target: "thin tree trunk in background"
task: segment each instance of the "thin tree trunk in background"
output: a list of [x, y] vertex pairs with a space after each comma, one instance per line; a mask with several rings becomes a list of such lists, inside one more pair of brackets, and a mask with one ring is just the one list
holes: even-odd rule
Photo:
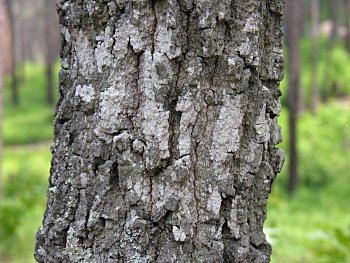
[[155, 263], [240, 262], [269, 263], [271, 249], [263, 232], [267, 201], [274, 179], [283, 162], [283, 151], [274, 147], [281, 141], [281, 133], [277, 120], [280, 111], [279, 84], [283, 77], [282, 22], [284, 1], [231, 1], [173, 0], [151, 1], [129, 0], [84, 1], [64, 0], [59, 7], [61, 30], [63, 34], [59, 91], [60, 96], [55, 115], [55, 143], [52, 148], [53, 154], [47, 205], [43, 226], [37, 233], [35, 257], [38, 262], [103, 262]]
[[288, 97], [289, 119], [289, 132], [290, 136], [289, 141], [289, 174], [288, 189], [290, 193], [295, 192], [298, 186], [298, 166], [297, 143], [297, 124], [298, 108], [300, 96], [300, 51], [299, 49], [300, 29], [299, 25], [301, 5], [301, 0], [289, 0], [287, 10], [289, 10], [287, 31], [288, 31], [287, 45], [288, 47]]
[[27, 49], [26, 45], [25, 44], [25, 26], [24, 19], [25, 13], [24, 15], [25, 8], [25, 4], [27, 0], [21, 0], [17, 2], [19, 2], [20, 8], [18, 19], [19, 21], [19, 33], [20, 53], [18, 66], [17, 71], [17, 78], [19, 83], [23, 83], [25, 80], [25, 69], [26, 53], [25, 49]]
[[12, 40], [11, 43], [11, 47], [12, 59], [13, 59], [11, 67], [11, 96], [13, 105], [18, 105], [19, 103], [18, 92], [18, 88], [17, 69], [16, 71], [17, 63], [17, 53], [15, 47], [15, 32], [14, 28], [15, 24], [14, 18], [13, 3], [11, 0], [5, 0], [6, 2], [6, 6], [8, 9], [8, 14], [10, 19], [11, 36]]
[[328, 40], [325, 51], [326, 53], [325, 66], [322, 83], [321, 96], [322, 101], [325, 102], [327, 101], [329, 96], [331, 92], [333, 83], [330, 80], [330, 70], [332, 67], [332, 54], [337, 37], [339, 24], [339, 16], [341, 4], [341, 0], [332, 0], [331, 2], [332, 24], [332, 28], [331, 33]]
[[[288, 11], [285, 13], [288, 13], [285, 18], [287, 27], [286, 28], [286, 35], [288, 50], [290, 45], [294, 46], [297, 42], [298, 47], [297, 48], [299, 51], [299, 42], [302, 34], [304, 13], [303, 8], [303, 0], [287, 0], [286, 2]], [[297, 114], [302, 113], [305, 109], [305, 105], [304, 94], [299, 80], [297, 88], [295, 87], [296, 98], [297, 104], [296, 108]], [[293, 67], [296, 68], [299, 73], [300, 71], [300, 58], [295, 58], [292, 62], [294, 63]], [[291, 34], [298, 38], [292, 38]], [[293, 8], [293, 13], [290, 8]]]
[[347, 23], [347, 49], [349, 56], [350, 54], [350, 0], [346, 0], [346, 7]]
[[4, 33], [4, 25], [5, 15], [4, 4], [3, 0], [0, 0], [0, 201], [3, 196], [3, 189], [2, 170], [3, 142], [3, 134], [2, 130], [3, 126], [3, 101], [4, 73], [4, 43], [2, 37]]
[[312, 21], [311, 28], [311, 86], [312, 93], [311, 96], [311, 110], [313, 114], [316, 114], [317, 110], [319, 97], [318, 80], [317, 72], [318, 66], [317, 68], [318, 62], [318, 37], [319, 17], [320, 5], [319, 0], [312, 0], [311, 3], [311, 23]]
[[[298, 27], [299, 28], [295, 30], [297, 31], [298, 29], [298, 34], [296, 40], [299, 44], [303, 31], [304, 21], [304, 17], [303, 12], [305, 15], [304, 8], [304, 1], [302, 0], [291, 0], [296, 2], [295, 5], [295, 13], [291, 15], [295, 18], [292, 18], [293, 20], [292, 24]], [[305, 109], [306, 108], [305, 103], [305, 101], [303, 89], [301, 85], [300, 78], [300, 69], [301, 65], [300, 60], [300, 56], [295, 60], [295, 67], [298, 67], [299, 77], [299, 81], [298, 85], [296, 89], [297, 103], [297, 114], [301, 114]], [[299, 54], [300, 55], [300, 51]]]
[[3, 18], [2, 31], [2, 35], [3, 43], [2, 41], [3, 49], [3, 72], [4, 76], [10, 74], [11, 72], [12, 65], [13, 61], [12, 57], [11, 48], [12, 42], [11, 44], [12, 39], [11, 34], [11, 28], [9, 16], [8, 12], [8, 8], [6, 8], [6, 2], [3, 0], [1, 0], [3, 5]]
[[46, 70], [47, 88], [47, 102], [49, 105], [53, 105], [54, 101], [53, 96], [53, 66], [51, 62], [47, 62], [46, 65]]
[[53, 11], [52, 0], [45, 0], [45, 6], [46, 22], [45, 27], [46, 35], [45, 33], [46, 41], [46, 52], [45, 56], [46, 64], [46, 69], [47, 91], [47, 102], [49, 105], [53, 105], [54, 101], [53, 94], [53, 61], [53, 48], [52, 41], [53, 43], [52, 34], [53, 27], [52, 22], [52, 20], [54, 16]]

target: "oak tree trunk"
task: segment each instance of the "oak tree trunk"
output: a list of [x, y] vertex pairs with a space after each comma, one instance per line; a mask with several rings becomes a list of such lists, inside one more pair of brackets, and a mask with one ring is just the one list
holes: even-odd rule
[[263, 232], [263, 224], [266, 217], [266, 202], [276, 175], [281, 168], [284, 159], [282, 150], [274, 148], [281, 140], [281, 132], [276, 120], [280, 110], [279, 83], [283, 77], [282, 38], [282, 24], [283, 1], [251, 0], [246, 1], [166, 0], [75, 1], [65, 0], [58, 5], [63, 39], [62, 45], [59, 99], [55, 114], [55, 141], [52, 149], [53, 155], [47, 206], [42, 228], [38, 231], [35, 257], [38, 262], [268, 262], [272, 251]]

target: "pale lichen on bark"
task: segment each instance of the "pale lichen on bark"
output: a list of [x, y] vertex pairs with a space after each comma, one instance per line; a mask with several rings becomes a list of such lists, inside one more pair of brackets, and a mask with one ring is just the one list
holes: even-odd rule
[[55, 137], [47, 207], [42, 229], [38, 230], [35, 256], [38, 262], [246, 262], [268, 262], [272, 250], [263, 233], [263, 224], [266, 217], [266, 203], [273, 182], [283, 163], [283, 152], [275, 147], [281, 140], [281, 132], [276, 119], [280, 112], [279, 83], [283, 79], [282, 36], [282, 0], [217, 1], [199, 0], [132, 0], [76, 1], [60, 1], [58, 10], [62, 27], [62, 44], [59, 98], [55, 114]]

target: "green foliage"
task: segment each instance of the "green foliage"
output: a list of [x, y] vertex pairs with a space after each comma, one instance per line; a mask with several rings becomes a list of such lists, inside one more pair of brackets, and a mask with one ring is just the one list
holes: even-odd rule
[[333, 83], [337, 82], [340, 87], [342, 95], [343, 94], [349, 95], [350, 93], [350, 85], [349, 87], [350, 79], [350, 60], [349, 55], [345, 48], [343, 48], [339, 47], [339, 48], [334, 49], [331, 55], [332, 55], [332, 62], [331, 60], [332, 65], [330, 71], [330, 77], [331, 83]]
[[350, 226], [347, 228], [336, 228], [326, 231], [320, 232], [314, 237], [318, 244], [313, 249], [314, 256], [320, 260], [319, 262], [326, 263], [331, 263], [335, 262], [340, 263], [345, 263], [350, 262]]
[[[46, 140], [50, 140], [52, 137], [53, 113], [52, 106], [48, 105], [46, 101], [46, 86], [45, 69], [44, 65], [40, 65], [27, 63], [24, 66], [24, 79], [20, 82], [18, 87], [20, 104], [17, 106], [12, 105], [11, 100], [11, 90], [9, 77], [7, 79], [5, 85], [4, 103], [5, 105], [4, 116], [5, 120], [3, 129], [4, 135], [4, 143], [7, 145], [31, 143]], [[57, 87], [58, 65], [56, 63], [54, 77], [54, 87]]]
[[[300, 188], [294, 196], [289, 196], [286, 192], [288, 169], [288, 155], [282, 172], [277, 178], [268, 205], [268, 215], [266, 225], [266, 231], [273, 243], [272, 263], [286, 262], [291, 263], [303, 262], [324, 263], [336, 262], [341, 263], [350, 262], [349, 253], [349, 247], [348, 228], [350, 220], [348, 201], [350, 194], [350, 173], [350, 164], [347, 159], [350, 154], [350, 101], [335, 101], [327, 105], [321, 106], [317, 116], [306, 113], [299, 118], [298, 129], [299, 140], [298, 144], [300, 181]], [[288, 154], [288, 146], [287, 111], [283, 111], [280, 120], [284, 136], [284, 141], [280, 146]]]
[[[350, 154], [350, 131], [349, 127], [350, 113], [350, 107], [340, 105], [336, 102], [333, 102], [327, 106], [323, 106], [319, 109], [317, 117], [307, 112], [300, 116], [298, 124], [298, 138], [299, 166], [301, 185], [313, 190], [317, 190], [331, 183], [350, 184], [350, 177], [346, 176], [350, 168], [350, 164], [344, 157]], [[289, 138], [287, 122], [288, 113], [285, 109], [280, 116], [280, 123], [283, 128], [283, 132], [284, 140], [281, 146], [288, 153], [288, 144]], [[287, 176], [288, 157], [281, 175], [283, 179], [281, 183], [285, 188]]]
[[45, 195], [47, 188], [47, 182], [50, 156], [49, 145], [37, 148], [34, 153], [32, 147], [17, 147], [11, 150], [7, 148], [4, 155], [4, 196], [0, 203], [0, 256], [6, 255], [9, 258], [14, 259], [10, 262], [33, 262], [34, 241], [35, 233], [40, 226], [45, 206]]
[[[340, 95], [345, 96], [350, 95], [350, 76], [350, 58], [348, 53], [342, 43], [335, 42], [334, 48], [330, 51], [328, 46], [327, 39], [321, 36], [318, 40], [319, 49], [318, 52], [317, 77], [317, 85], [320, 95], [325, 93], [330, 97], [334, 97], [333, 87], [335, 83], [339, 85]], [[310, 38], [303, 38], [300, 42], [300, 51], [301, 55], [300, 59], [301, 69], [300, 67], [301, 79], [301, 87], [304, 100], [307, 107], [311, 102], [311, 89], [312, 85], [311, 72], [311, 56], [312, 50]], [[288, 73], [285, 69], [285, 77], [281, 84], [282, 96], [281, 100], [283, 105], [287, 106]], [[287, 50], [284, 51], [285, 66], [286, 70], [288, 65], [287, 60]]]
[[[3, 191], [4, 195], [0, 203], [0, 262], [34, 262], [33, 254], [35, 241], [35, 234], [40, 226], [45, 207], [50, 161], [50, 144], [41, 141], [52, 140], [53, 107], [46, 103], [46, 83], [44, 66], [27, 63], [24, 67], [24, 79], [18, 84], [20, 104], [16, 107], [11, 104], [10, 80], [6, 78], [4, 102], [5, 106], [4, 115], [4, 135], [5, 149], [3, 155]], [[54, 87], [57, 87], [57, 77], [54, 78]], [[54, 75], [57, 76], [58, 63]], [[38, 144], [32, 143], [41, 142]]]

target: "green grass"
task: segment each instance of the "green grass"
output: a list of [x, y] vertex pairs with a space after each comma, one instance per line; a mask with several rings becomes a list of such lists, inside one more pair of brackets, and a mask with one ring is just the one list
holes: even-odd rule
[[[52, 138], [53, 128], [53, 113], [52, 106], [48, 105], [46, 101], [46, 90], [45, 69], [43, 65], [35, 65], [28, 63], [24, 65], [24, 79], [20, 83], [18, 87], [20, 104], [18, 106], [14, 106], [11, 102], [11, 97], [10, 82], [8, 78], [5, 83], [4, 106], [4, 117], [5, 121], [3, 126], [4, 142], [7, 145], [32, 143], [44, 140], [49, 140]], [[57, 63], [54, 75], [54, 87], [57, 87], [57, 77], [58, 65]]]

